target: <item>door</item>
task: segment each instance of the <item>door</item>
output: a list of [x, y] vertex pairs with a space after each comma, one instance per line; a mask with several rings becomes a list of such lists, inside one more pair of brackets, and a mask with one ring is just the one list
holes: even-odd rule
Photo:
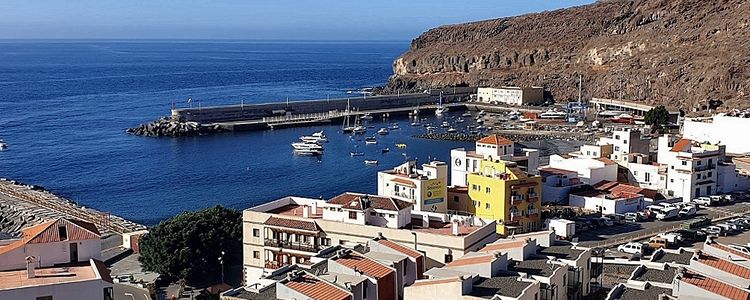
[[70, 246], [70, 252], [69, 250], [70, 256], [70, 262], [73, 263], [77, 263], [78, 261], [78, 250], [77, 243], [71, 243]]

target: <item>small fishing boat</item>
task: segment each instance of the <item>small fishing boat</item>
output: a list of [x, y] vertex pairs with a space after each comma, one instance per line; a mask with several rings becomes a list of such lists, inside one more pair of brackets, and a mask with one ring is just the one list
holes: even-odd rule
[[328, 142], [328, 140], [322, 129], [321, 131], [313, 133], [312, 136], [318, 138], [319, 140], [324, 142]]
[[352, 130], [353, 133], [357, 134], [361, 134], [366, 132], [366, 127], [359, 125], [357, 126], [355, 126]]
[[364, 163], [367, 165], [376, 165], [378, 164], [378, 160], [364, 160]]
[[465, 120], [463, 118], [459, 117], [460, 118], [456, 118], [455, 122], [459, 123], [463, 123]]
[[406, 144], [402, 143], [398, 143], [397, 142], [396, 147], [400, 149], [404, 149], [408, 146]]
[[448, 131], [446, 132], [451, 133], [455, 133], [458, 131], [454, 128], [452, 127], [446, 130]]
[[0, 139], [0, 151], [1, 151], [7, 148], [7, 143], [4, 142], [4, 140]]
[[370, 113], [366, 113], [359, 119], [366, 120], [372, 120], [373, 118]]
[[376, 132], [380, 135], [385, 135], [389, 134], [389, 130], [387, 128], [383, 127], [384, 128], [381, 128]]
[[484, 123], [484, 121], [481, 117], [479, 118], [478, 118], [474, 121], [476, 121], [476, 123], [480, 124]]
[[350, 154], [352, 157], [359, 156], [364, 156], [364, 152], [350, 152]]
[[383, 153], [386, 153], [390, 151], [390, 149], [389, 148], [385, 148], [384, 149], [383, 148], [381, 152]]
[[375, 137], [369, 137], [365, 139], [365, 144], [377, 144], [377, 141]]
[[442, 121], [441, 127], [447, 128], [451, 126], [450, 125], [448, 122], [444, 121], [443, 123]]
[[395, 123], [391, 125], [390, 128], [392, 130], [396, 130], [400, 128], [398, 124], [396, 123]]
[[427, 126], [426, 128], [428, 131], [432, 131], [438, 128], [435, 127], [433, 126]]
[[466, 112], [460, 116], [464, 117], [470, 117], [472, 116], [470, 112], [466, 111], [468, 112]]
[[412, 126], [419, 126], [422, 124], [418, 122], [413, 122], [409, 124]]

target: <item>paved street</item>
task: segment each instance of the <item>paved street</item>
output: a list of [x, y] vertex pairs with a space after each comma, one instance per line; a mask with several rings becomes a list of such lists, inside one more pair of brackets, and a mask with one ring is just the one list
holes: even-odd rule
[[[609, 246], [614, 243], [623, 243], [630, 241], [655, 235], [661, 232], [670, 230], [680, 226], [687, 219], [676, 219], [669, 221], [661, 221], [653, 220], [645, 222], [630, 223], [581, 232], [577, 232], [576, 236], [581, 245], [586, 247]], [[750, 212], [750, 203], [746, 202], [738, 202], [730, 205], [704, 208], [699, 210], [695, 217], [705, 216], [712, 219], [740, 213], [746, 213]]]
[[115, 283], [113, 286], [114, 298], [116, 300], [151, 300], [151, 299], [147, 290], [132, 285]]

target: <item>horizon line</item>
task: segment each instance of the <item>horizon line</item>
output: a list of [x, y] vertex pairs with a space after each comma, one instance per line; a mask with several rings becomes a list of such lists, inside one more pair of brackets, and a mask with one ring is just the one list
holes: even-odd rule
[[231, 42], [374, 42], [397, 43], [411, 43], [412, 39], [407, 39], [403, 40], [399, 39], [263, 39], [225, 38], [0, 38], [0, 42], [17, 41], [21, 42], [40, 41], [151, 41], [155, 42], [160, 41], [173, 41], [177, 42], [200, 41]]

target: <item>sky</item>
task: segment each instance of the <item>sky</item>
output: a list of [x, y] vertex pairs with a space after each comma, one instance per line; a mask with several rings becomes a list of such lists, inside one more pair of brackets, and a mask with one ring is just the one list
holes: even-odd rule
[[272, 40], [410, 40], [430, 28], [446, 24], [460, 23], [551, 10], [595, 2], [592, 0], [471, 0], [467, 1], [427, 0], [271, 0], [264, 1], [248, 0], [228, 0], [220, 1], [198, 0], [2, 0], [0, 4], [0, 39], [249, 39]]

